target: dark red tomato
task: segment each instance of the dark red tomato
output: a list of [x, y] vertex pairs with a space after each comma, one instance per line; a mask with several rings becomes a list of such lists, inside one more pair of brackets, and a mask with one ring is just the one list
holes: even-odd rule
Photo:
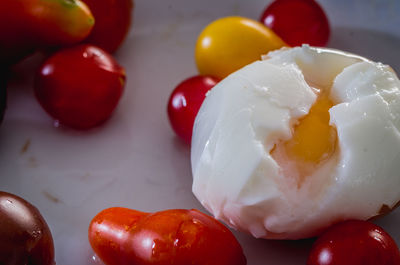
[[314, 244], [306, 265], [394, 265], [400, 265], [400, 254], [397, 246], [394, 240], [380, 227], [366, 221], [346, 221], [337, 224], [328, 229], [324, 234], [322, 234]]
[[196, 210], [169, 210], [152, 213], [146, 213], [124, 208], [109, 208], [99, 213], [92, 221], [89, 228], [89, 241], [96, 254], [108, 265], [186, 265], [190, 264], [197, 265], [246, 265], [246, 260], [241, 247], [232, 233], [223, 225], [213, 218]]
[[173, 91], [169, 99], [167, 111], [170, 123], [175, 133], [187, 143], [190, 144], [191, 140], [193, 127], [196, 116], [205, 98], [206, 93], [221, 80], [217, 78], [208, 76], [194, 76], [183, 81]]
[[113, 111], [116, 107], [123, 92], [123, 88], [125, 83], [125, 70], [115, 61], [113, 57], [103, 50], [94, 46], [88, 45], [80, 45], [59, 51], [46, 60], [38, 71], [35, 81], [35, 93], [38, 100], [44, 109], [54, 118], [62, 124], [78, 129], [88, 129], [100, 124], [109, 118]]
[[86, 42], [93, 44], [102, 48], [111, 53], [117, 50], [125, 38], [130, 28], [134, 4], [133, 0], [81, 0], [88, 5], [95, 18], [95, 25], [90, 35], [86, 40]]
[[298, 46], [304, 44], [308, 44], [312, 46], [325, 46], [329, 40], [330, 32], [330, 28], [329, 23], [324, 11], [315, 0], [275, 0], [266, 8], [261, 17], [260, 21], [270, 28], [282, 38], [285, 42], [291, 46]]
[[1, 67], [0, 68], [0, 124], [3, 120], [4, 114], [6, 107], [7, 91], [6, 86], [7, 88], [7, 72], [9, 72]]
[[52, 236], [49, 227], [40, 213], [37, 208], [23, 199], [15, 195], [0, 191], [0, 264], [5, 265], [18, 265], [22, 264], [29, 265], [54, 265], [54, 248]]

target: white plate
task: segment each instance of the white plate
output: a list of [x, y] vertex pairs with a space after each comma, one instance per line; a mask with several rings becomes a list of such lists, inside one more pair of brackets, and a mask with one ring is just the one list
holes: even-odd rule
[[[191, 193], [190, 150], [174, 136], [167, 119], [166, 106], [170, 91], [183, 79], [196, 74], [193, 51], [197, 36], [203, 27], [213, 20], [227, 15], [238, 15], [258, 19], [263, 9], [270, 1], [254, 0], [250, 1], [230, 0], [137, 0], [135, 10], [133, 27], [128, 38], [116, 55], [117, 59], [127, 69], [127, 84], [123, 98], [112, 118], [102, 127], [85, 132], [53, 127], [52, 121], [35, 100], [32, 90], [32, 74], [40, 58], [32, 58], [14, 69], [8, 89], [8, 107], [4, 121], [0, 129], [0, 166], [1, 170], [0, 189], [22, 196], [38, 207], [50, 226], [55, 241], [57, 265], [81, 265], [99, 263], [93, 260], [93, 254], [87, 239], [87, 229], [90, 221], [100, 210], [113, 206], [122, 206], [145, 211], [154, 211], [172, 208], [196, 208], [204, 210]], [[344, 0], [338, 1], [320, 0], [332, 24], [332, 37], [328, 46], [347, 50], [391, 65], [396, 71], [400, 72], [400, 1], [394, 0]], [[291, 241], [272, 241], [256, 239], [242, 233], [235, 233], [244, 249], [249, 265], [274, 264], [304, 264], [313, 240]], [[400, 208], [378, 221], [400, 244]], [[28, 145], [27, 151], [23, 151], [24, 145]]]

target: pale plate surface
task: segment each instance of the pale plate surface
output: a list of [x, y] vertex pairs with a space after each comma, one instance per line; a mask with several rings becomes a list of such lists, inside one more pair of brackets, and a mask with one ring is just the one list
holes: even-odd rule
[[[231, 15], [237, 15], [258, 19], [263, 9], [270, 1], [254, 0], [250, 1], [228, 0], [224, 1], [208, 0], [201, 1], [187, 0], [137, 0], [134, 15], [134, 23], [128, 38], [116, 55], [117, 60], [127, 69], [127, 84], [123, 98], [112, 118], [103, 126], [87, 132], [79, 132], [64, 128], [56, 128], [34, 98], [32, 88], [33, 72], [41, 58], [37, 56], [14, 68], [8, 90], [8, 109], [3, 123], [0, 128], [0, 166], [1, 170], [0, 189], [23, 197], [38, 207], [50, 226], [55, 242], [57, 265], [70, 265], [102, 264], [95, 258], [87, 239], [87, 229], [90, 221], [100, 210], [113, 206], [121, 206], [146, 211], [154, 211], [172, 208], [197, 208], [205, 211], [191, 193], [190, 149], [176, 138], [169, 126], [166, 111], [167, 100], [172, 89], [182, 80], [196, 74], [193, 51], [197, 36], [203, 27], [216, 18]], [[390, 65], [400, 73], [400, 2], [396, 0], [368, 0], [338, 1], [320, 0], [332, 23], [332, 35], [329, 47], [344, 49]], [[291, 241], [276, 241], [258, 240], [242, 233], [235, 233], [244, 249], [249, 265], [287, 265], [304, 264], [313, 240]], [[378, 221], [400, 244], [400, 208]]]

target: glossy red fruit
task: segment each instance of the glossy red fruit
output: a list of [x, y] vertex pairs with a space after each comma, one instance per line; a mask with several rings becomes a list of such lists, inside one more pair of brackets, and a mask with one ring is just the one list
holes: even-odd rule
[[82, 1], [76, 0], [11, 0], [0, 1], [1, 6], [0, 11], [0, 66], [8, 66], [15, 63], [36, 51], [56, 47], [62, 47], [80, 42], [87, 37], [92, 29], [95, 22], [92, 14], [89, 9]]
[[217, 78], [208, 76], [194, 76], [181, 82], [174, 90], [169, 98], [167, 110], [170, 123], [176, 134], [186, 143], [190, 144], [192, 136], [193, 125], [197, 114], [205, 98], [206, 93], [221, 80]]
[[318, 3], [314, 0], [275, 0], [266, 8], [261, 17], [260, 20], [265, 25], [270, 28], [282, 38], [285, 42], [291, 46], [298, 46], [304, 44], [308, 44], [312, 46], [325, 46], [329, 40], [330, 32], [330, 26], [326, 14]]
[[5, 265], [54, 265], [54, 248], [52, 236], [49, 227], [37, 208], [25, 200], [15, 195], [0, 191], [0, 264]]
[[196, 210], [169, 210], [152, 213], [146, 213], [124, 208], [109, 208], [99, 213], [92, 221], [89, 228], [89, 241], [96, 254], [108, 265], [186, 265], [190, 264], [201, 265], [246, 265], [246, 260], [241, 247], [231, 232], [215, 219]]
[[35, 95], [42, 106], [52, 117], [60, 122], [60, 123], [76, 129], [88, 129], [100, 124], [109, 118], [113, 111], [116, 107], [123, 92], [123, 88], [125, 83], [125, 70], [115, 61], [113, 57], [103, 50], [94, 46], [88, 45], [80, 45], [59, 51], [46, 60], [40, 68], [36, 76], [35, 83]]
[[130, 28], [134, 5], [133, 0], [81, 0], [88, 5], [94, 16], [95, 20], [95, 24], [93, 29], [89, 36], [85, 41], [85, 42], [93, 44], [111, 53], [115, 52], [124, 40]]
[[346, 221], [335, 225], [330, 228], [323, 234], [322, 234], [314, 244], [306, 265], [396, 265], [400, 265], [400, 255], [399, 250], [394, 240], [380, 227], [366, 221], [357, 221]]

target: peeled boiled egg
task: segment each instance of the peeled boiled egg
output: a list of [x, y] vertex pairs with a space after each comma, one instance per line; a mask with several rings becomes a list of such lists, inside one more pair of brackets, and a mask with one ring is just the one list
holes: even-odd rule
[[305, 45], [297, 48], [284, 48], [271, 52], [260, 60], [248, 65], [225, 78], [209, 92], [196, 118], [193, 133], [191, 155], [194, 194], [199, 200], [215, 217], [240, 230], [251, 233], [255, 237], [279, 239], [296, 239], [314, 236], [333, 223], [348, 219], [369, 219], [392, 210], [400, 200], [400, 80], [389, 66], [371, 61], [362, 57], [336, 50], [316, 48]]

